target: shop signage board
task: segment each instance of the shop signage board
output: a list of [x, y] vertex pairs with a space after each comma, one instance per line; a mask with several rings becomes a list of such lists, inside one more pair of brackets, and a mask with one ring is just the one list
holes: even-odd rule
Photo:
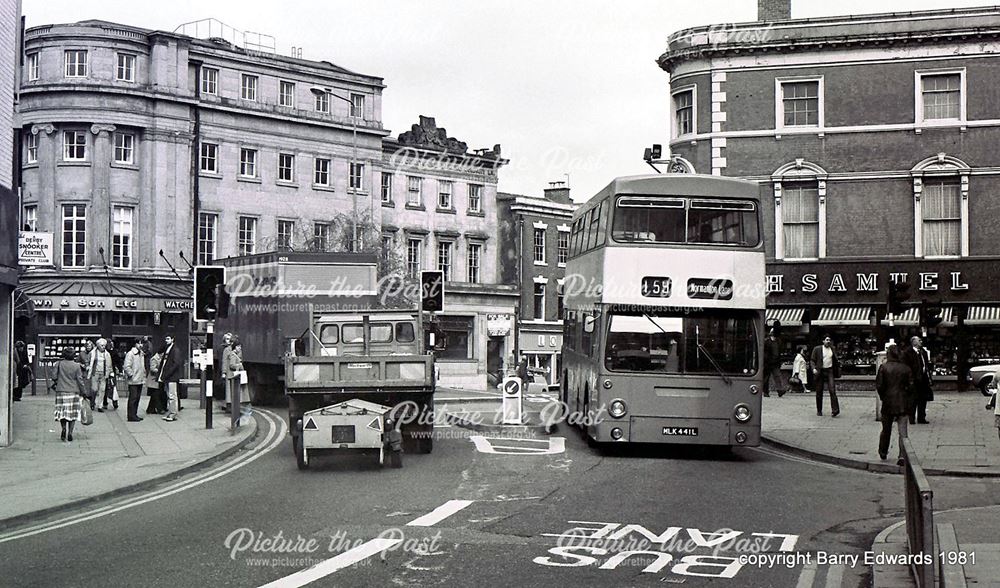
[[500, 313], [498, 314], [487, 314], [487, 332], [488, 336], [505, 336], [510, 333], [512, 326], [512, 316], [508, 313]]
[[36, 309], [46, 311], [60, 310], [71, 311], [118, 311], [155, 312], [181, 312], [193, 310], [193, 303], [191, 299], [176, 299], [133, 297], [85, 296], [70, 296], [66, 297], [56, 296], [32, 295], [30, 297]]
[[18, 246], [18, 263], [22, 266], [49, 266], [53, 265], [53, 233], [49, 232], [23, 231], [19, 233]]

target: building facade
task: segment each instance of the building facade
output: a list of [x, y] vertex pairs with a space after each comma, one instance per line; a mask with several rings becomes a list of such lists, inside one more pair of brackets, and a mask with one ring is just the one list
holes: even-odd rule
[[203, 39], [98, 21], [28, 28], [25, 35], [19, 110], [24, 228], [51, 238], [52, 258], [25, 271], [21, 285], [37, 312], [20, 327], [29, 341], [38, 342], [42, 358], [54, 358], [63, 346], [81, 347], [83, 340], [110, 335], [126, 344], [133, 336], [174, 334], [186, 345], [192, 307], [189, 264], [207, 264], [223, 257], [289, 248], [334, 249], [355, 239], [376, 247], [380, 208], [373, 201], [382, 157], [381, 78], [351, 72], [327, 62], [311, 61], [245, 49], [220, 39]]
[[[769, 285], [768, 314], [784, 326], [789, 360], [795, 343], [813, 345], [828, 333], [838, 342], [848, 373], [869, 377], [874, 373], [875, 355], [888, 339], [924, 333], [941, 373], [955, 374], [962, 383], [968, 364], [1000, 360], [1000, 242], [993, 237], [1000, 214], [1000, 158], [995, 147], [1000, 138], [1000, 9], [963, 9], [811, 19], [789, 19], [788, 1], [761, 0], [762, 13], [781, 20], [687, 29], [673, 34], [658, 64], [669, 74], [673, 109], [670, 149], [675, 170], [749, 178], [761, 183]], [[889, 281], [910, 284], [910, 309], [895, 318], [885, 316]], [[920, 323], [920, 303], [941, 306], [943, 322], [925, 331]]]
[[423, 270], [442, 270], [445, 279], [444, 310], [433, 318], [441, 335], [436, 354], [440, 386], [484, 390], [489, 386], [514, 346], [514, 334], [508, 323], [505, 329], [501, 317], [513, 315], [518, 293], [516, 286], [501, 283], [498, 261], [507, 243], [498, 236], [497, 173], [507, 161], [501, 158], [499, 145], [469, 153], [466, 143], [447, 136], [446, 129], [437, 127], [434, 118], [421, 116], [418, 123], [394, 139], [383, 140], [383, 158], [378, 182], [381, 207], [381, 251], [394, 271], [415, 280]]
[[18, 196], [16, 191], [18, 172], [15, 155], [20, 132], [14, 128], [13, 115], [16, 102], [21, 23], [21, 0], [0, 0], [0, 183], [0, 375], [0, 435], [0, 448], [12, 443], [11, 414], [13, 398], [12, 389], [14, 385], [12, 363], [14, 348], [11, 336], [14, 317], [14, 292], [18, 282]]
[[504, 243], [517, 243], [516, 247], [507, 258], [508, 272], [505, 281], [520, 284], [521, 294], [516, 316], [518, 354], [527, 356], [531, 367], [544, 374], [549, 384], [559, 384], [563, 330], [563, 285], [569, 249], [569, 238], [573, 212], [577, 207], [570, 198], [570, 190], [562, 183], [558, 181], [545, 190], [543, 198], [503, 193], [498, 196], [502, 223], [501, 231]]

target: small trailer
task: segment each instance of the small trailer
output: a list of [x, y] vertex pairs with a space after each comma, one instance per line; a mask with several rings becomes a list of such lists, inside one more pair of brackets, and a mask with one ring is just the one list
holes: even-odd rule
[[308, 469], [311, 455], [341, 452], [377, 453], [380, 466], [387, 463], [396, 468], [401, 467], [402, 435], [388, 415], [392, 408], [355, 398], [304, 413], [302, 419], [301, 442], [296, 453], [296, 458], [299, 469]]

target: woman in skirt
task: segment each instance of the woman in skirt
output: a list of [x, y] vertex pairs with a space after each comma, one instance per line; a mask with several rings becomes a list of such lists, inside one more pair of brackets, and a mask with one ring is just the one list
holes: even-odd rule
[[81, 419], [81, 398], [86, 392], [86, 384], [81, 366], [76, 360], [76, 350], [67, 347], [63, 350], [62, 359], [56, 365], [53, 387], [55, 391], [55, 419], [61, 423], [62, 430], [60, 438], [64, 441], [72, 441], [75, 422]]

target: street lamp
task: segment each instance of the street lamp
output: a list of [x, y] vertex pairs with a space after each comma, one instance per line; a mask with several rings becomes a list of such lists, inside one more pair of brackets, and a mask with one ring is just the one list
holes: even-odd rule
[[[348, 183], [348, 190], [351, 194], [353, 206], [353, 225], [351, 251], [355, 253], [358, 249], [358, 218], [357, 191], [351, 191], [351, 186], [352, 166], [357, 163], [357, 117], [353, 116], [349, 108], [349, 114], [352, 124], [352, 160], [349, 164]], [[309, 89], [314, 95], [321, 96], [333, 97], [348, 103], [350, 108], [353, 109], [353, 102], [350, 98], [346, 98], [332, 93], [330, 88], [318, 86], [313, 86]]]

